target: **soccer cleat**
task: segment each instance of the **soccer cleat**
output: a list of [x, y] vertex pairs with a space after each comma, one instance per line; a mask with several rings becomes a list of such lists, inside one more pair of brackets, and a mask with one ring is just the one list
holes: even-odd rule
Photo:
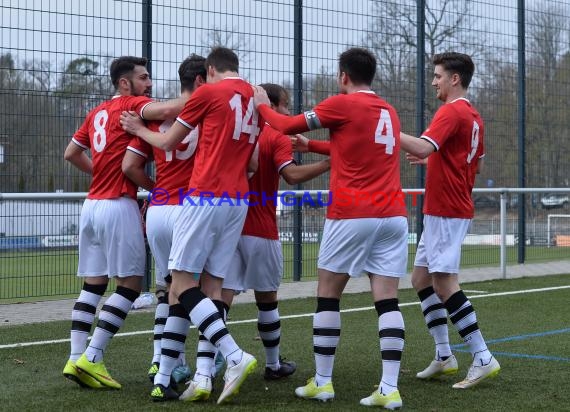
[[159, 370], [159, 366], [160, 366], [158, 362], [153, 362], [150, 367], [148, 371], [148, 377], [152, 384], [153, 383], [154, 385], [154, 378], [158, 372]]
[[212, 381], [210, 377], [204, 377], [197, 381], [193, 379], [189, 382], [186, 389], [179, 397], [180, 400], [185, 401], [203, 401], [208, 400], [211, 394], [212, 390]]
[[332, 382], [328, 382], [328, 383], [322, 386], [316, 386], [314, 377], [308, 380], [307, 385], [300, 387], [296, 387], [295, 392], [296, 396], [306, 399], [311, 399], [320, 401], [325, 402], [334, 399], [335, 394]]
[[121, 389], [121, 384], [117, 381], [112, 378], [104, 365], [103, 361], [98, 362], [94, 363], [89, 361], [84, 353], [76, 362], [76, 367], [98, 381], [100, 383], [105, 386], [116, 389]]
[[443, 361], [433, 360], [427, 368], [422, 371], [417, 373], [416, 377], [420, 379], [431, 379], [439, 377], [445, 375], [450, 375], [454, 374], [458, 372], [458, 365], [456, 357], [452, 355]]
[[236, 394], [238, 393], [240, 387], [247, 377], [249, 375], [254, 371], [257, 365], [257, 360], [250, 354], [244, 351], [241, 360], [238, 364], [232, 366], [228, 366], [225, 373], [224, 378], [225, 383], [224, 388], [217, 401], [218, 405], [228, 400]]
[[474, 386], [478, 384], [482, 381], [488, 378], [494, 377], [498, 375], [501, 368], [497, 360], [493, 356], [490, 361], [487, 365], [480, 365], [472, 364], [469, 369], [466, 378], [462, 381], [455, 384], [452, 387], [456, 389], [466, 389]]
[[178, 400], [179, 394], [172, 388], [170, 386], [166, 387], [160, 384], [158, 384], [153, 386], [152, 390], [150, 395], [152, 400], [156, 402], [161, 402], [171, 400]]
[[187, 365], [180, 365], [176, 367], [175, 367], [171, 374], [171, 383], [178, 384], [184, 382], [190, 378], [192, 374], [192, 372], [191, 368]]
[[376, 390], [368, 397], [360, 400], [360, 405], [367, 406], [381, 406], [386, 409], [392, 410], [402, 408], [402, 400], [399, 391], [395, 391], [388, 395], [384, 395], [378, 390]]
[[296, 363], [292, 361], [286, 361], [280, 357], [279, 361], [280, 365], [278, 369], [274, 370], [268, 367], [265, 368], [264, 379], [267, 380], [276, 380], [292, 375], [296, 370]]
[[68, 360], [63, 370], [63, 375], [68, 379], [78, 384], [82, 387], [86, 388], [99, 389], [103, 387], [103, 385], [89, 375], [78, 369], [73, 361]]

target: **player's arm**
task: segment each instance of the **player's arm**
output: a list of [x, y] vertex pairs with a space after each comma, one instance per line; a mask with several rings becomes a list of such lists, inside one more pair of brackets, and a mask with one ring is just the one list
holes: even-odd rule
[[290, 135], [306, 132], [310, 130], [305, 115], [307, 114], [301, 114], [294, 116], [289, 116], [280, 114], [275, 111], [269, 106], [265, 104], [260, 104], [258, 110], [262, 117], [274, 128], [285, 134]]
[[321, 161], [309, 164], [302, 165], [298, 165], [294, 163], [290, 163], [281, 169], [280, 173], [288, 184], [292, 185], [302, 183], [312, 179], [330, 170], [330, 159], [326, 159]]
[[165, 151], [173, 151], [179, 143], [185, 138], [189, 131], [186, 126], [177, 121], [165, 132], [167, 133], [154, 132], [147, 128], [137, 114], [133, 112], [123, 112], [120, 117], [120, 122], [123, 129], [129, 133], [140, 137], [148, 143]]
[[330, 155], [330, 141], [325, 141], [311, 140], [301, 134], [297, 134], [291, 138], [292, 143], [293, 151], [303, 153], [309, 152], [316, 153], [326, 155]]
[[427, 140], [422, 138], [418, 138], [408, 135], [404, 133], [400, 133], [400, 142], [402, 150], [403, 150], [419, 159], [425, 159], [434, 152], [437, 150], [434, 144]]
[[122, 171], [132, 182], [150, 192], [154, 187], [155, 183], [147, 174], [145, 169], [146, 161], [147, 159], [143, 156], [128, 148], [123, 159], [122, 166]]
[[74, 165], [78, 169], [90, 175], [94, 174], [93, 173], [93, 168], [92, 161], [87, 155], [84, 148], [79, 145], [72, 140], [68, 145], [64, 153], [64, 159]]
[[182, 95], [176, 98], [161, 102], [152, 102], [145, 105], [141, 111], [142, 118], [146, 120], [159, 120], [174, 119], [182, 110], [185, 104], [188, 99], [188, 95]]

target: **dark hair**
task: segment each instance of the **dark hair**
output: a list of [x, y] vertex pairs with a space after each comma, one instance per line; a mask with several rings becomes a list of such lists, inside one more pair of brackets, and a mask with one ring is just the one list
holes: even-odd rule
[[278, 106], [283, 98], [289, 99], [289, 95], [286, 89], [279, 85], [270, 83], [265, 83], [258, 86], [262, 87], [267, 93], [268, 97], [270, 101], [273, 105]]
[[434, 66], [441, 65], [443, 66], [444, 70], [453, 74], [457, 73], [461, 80], [461, 84], [464, 89], [467, 89], [471, 81], [475, 68], [473, 61], [469, 55], [455, 52], [446, 52], [444, 53], [434, 55], [432, 62], [433, 62]]
[[126, 74], [131, 74], [135, 67], [136, 66], [141, 66], [146, 67], [147, 59], [145, 58], [130, 56], [123, 56], [116, 59], [111, 63], [110, 70], [110, 75], [113, 86], [118, 90], [118, 82], [120, 78]]
[[359, 85], [364, 84], [370, 86], [376, 73], [376, 59], [370, 51], [362, 48], [350, 48], [342, 53], [339, 58], [339, 72], [343, 72], [346, 73], [354, 84]]
[[205, 63], [206, 59], [204, 57], [194, 54], [184, 60], [180, 65], [178, 71], [180, 82], [182, 92], [183, 91], [193, 91], [195, 79], [200, 75], [205, 81], [206, 77], [206, 68]]
[[210, 66], [214, 67], [215, 70], [219, 72], [225, 72], [227, 71], [238, 72], [239, 66], [239, 60], [237, 56], [233, 51], [228, 48], [222, 47], [214, 47], [209, 54], [206, 59], [205, 66], [206, 68]]

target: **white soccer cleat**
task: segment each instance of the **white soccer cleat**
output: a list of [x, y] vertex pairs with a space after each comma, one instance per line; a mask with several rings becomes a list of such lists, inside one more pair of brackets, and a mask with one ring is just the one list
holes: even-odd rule
[[238, 393], [240, 387], [247, 377], [249, 375], [254, 371], [257, 365], [257, 360], [252, 355], [247, 353], [244, 351], [240, 362], [236, 365], [227, 367], [224, 377], [225, 384], [222, 392], [217, 401], [218, 405], [228, 400], [233, 396]]
[[202, 379], [189, 381], [187, 387], [183, 393], [179, 396], [179, 400], [186, 401], [203, 401], [208, 400], [211, 394], [212, 390], [212, 381], [210, 377], [202, 377]]
[[433, 360], [427, 368], [422, 371], [417, 373], [416, 377], [420, 379], [431, 379], [446, 375], [450, 375], [454, 374], [458, 372], [458, 365], [456, 357], [452, 355], [443, 361]]
[[480, 365], [472, 364], [470, 367], [466, 377], [464, 380], [453, 385], [452, 387], [456, 389], [466, 389], [474, 386], [478, 384], [485, 379], [494, 377], [498, 375], [501, 368], [497, 360], [493, 356], [490, 361], [487, 365]]

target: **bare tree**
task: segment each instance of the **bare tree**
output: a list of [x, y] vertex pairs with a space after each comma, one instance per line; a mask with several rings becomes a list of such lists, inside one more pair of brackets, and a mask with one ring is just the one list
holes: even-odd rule
[[[416, 62], [417, 39], [416, 2], [411, 0], [375, 0], [372, 4], [370, 29], [365, 36], [364, 43], [376, 54], [379, 64], [379, 75], [376, 84], [381, 93], [402, 111], [414, 112], [414, 105], [416, 70]], [[487, 43], [479, 32], [476, 38], [471, 29], [476, 19], [471, 12], [472, 4], [464, 0], [426, 1], [425, 16], [425, 57], [426, 83], [431, 84], [431, 68], [429, 64], [434, 54], [444, 51], [450, 46], [474, 57], [481, 56]], [[432, 113], [438, 105], [429, 93], [427, 99], [428, 111]]]
[[[244, 33], [240, 33], [234, 26], [229, 30], [214, 26], [211, 30], [208, 31], [203, 39], [203, 43], [206, 44], [209, 49], [220, 46], [229, 48], [235, 52], [238, 56], [240, 61], [240, 65], [249, 63], [250, 48]], [[205, 54], [208, 54], [208, 50], [205, 50]]]
[[527, 124], [529, 156], [534, 159], [529, 164], [529, 178], [541, 186], [555, 186], [564, 184], [567, 175], [562, 170], [567, 158], [567, 150], [568, 146], [566, 134], [570, 125], [564, 112], [561, 108], [568, 104], [566, 97], [570, 91], [561, 80], [568, 75], [564, 73], [567, 69], [567, 59], [563, 57], [568, 51], [568, 23], [562, 6], [550, 4], [539, 4], [538, 9], [528, 11], [527, 31], [528, 35], [527, 64]]

